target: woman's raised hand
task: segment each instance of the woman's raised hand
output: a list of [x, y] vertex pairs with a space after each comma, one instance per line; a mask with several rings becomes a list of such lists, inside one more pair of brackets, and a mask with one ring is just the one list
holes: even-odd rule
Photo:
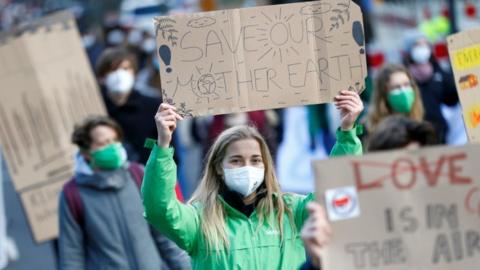
[[169, 147], [172, 137], [173, 132], [176, 128], [177, 124], [177, 120], [181, 120], [184, 118], [178, 114], [175, 107], [166, 103], [162, 103], [159, 108], [155, 116], [155, 120], [157, 129], [158, 139], [157, 143], [159, 147], [163, 147], [165, 148]]
[[363, 110], [364, 108], [363, 103], [358, 94], [353, 91], [344, 90], [340, 91], [339, 95], [335, 96], [334, 101], [335, 106], [340, 110], [341, 116], [341, 129], [345, 131], [353, 128], [356, 120]]

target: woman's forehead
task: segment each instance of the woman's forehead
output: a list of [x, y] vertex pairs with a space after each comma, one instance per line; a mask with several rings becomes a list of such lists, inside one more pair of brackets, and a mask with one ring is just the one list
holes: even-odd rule
[[401, 71], [396, 72], [392, 73], [389, 79], [389, 84], [396, 84], [405, 82], [409, 82], [410, 80], [408, 76], [405, 72]]
[[235, 141], [231, 143], [227, 146], [226, 153], [226, 157], [238, 155], [244, 156], [261, 155], [261, 151], [260, 146], [257, 140], [252, 138], [248, 138], [250, 139], [243, 139]]

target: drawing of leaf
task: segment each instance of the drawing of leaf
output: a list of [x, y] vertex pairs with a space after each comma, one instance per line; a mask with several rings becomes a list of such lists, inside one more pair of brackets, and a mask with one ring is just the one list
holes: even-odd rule
[[348, 3], [339, 3], [337, 4], [337, 8], [332, 9], [332, 13], [336, 14], [329, 19], [333, 22], [331, 26], [330, 31], [334, 29], [338, 29], [340, 26], [340, 22], [342, 26], [343, 24], [344, 26], [345, 22], [350, 20], [350, 13], [349, 9], [350, 5], [350, 0], [348, 0]]
[[180, 102], [179, 115], [180, 113], [182, 117], [188, 116], [189, 117], [193, 117], [192, 111], [194, 110], [188, 109], [186, 108], [186, 104], [187, 103], [183, 102], [181, 104]]
[[166, 17], [162, 18], [156, 18], [155, 22], [156, 21], [158, 23], [164, 23], [168, 22], [172, 23], [176, 23], [176, 21], [170, 18]]

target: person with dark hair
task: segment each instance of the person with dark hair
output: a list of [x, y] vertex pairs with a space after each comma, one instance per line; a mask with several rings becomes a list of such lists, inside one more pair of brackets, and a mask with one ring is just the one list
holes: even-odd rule
[[457, 105], [459, 101], [452, 72], [447, 72], [442, 69], [433, 54], [432, 46], [425, 35], [417, 31], [407, 33], [405, 40], [405, 56], [404, 61], [405, 65], [413, 76], [419, 87], [425, 111], [425, 120], [431, 123], [434, 127], [440, 143], [446, 143], [446, 137], [449, 130], [449, 125], [442, 113], [442, 105], [453, 106]]
[[156, 128], [154, 120], [151, 119], [151, 115], [155, 113], [162, 99], [144, 95], [139, 92], [134, 90], [135, 75], [137, 71], [137, 60], [134, 54], [123, 48], [117, 47], [115, 48], [109, 48], [103, 51], [98, 60], [95, 67], [98, 80], [101, 87], [101, 93], [109, 115], [118, 122], [124, 131], [125, 138], [125, 144], [130, 160], [145, 164], [149, 155], [149, 151], [143, 147], [145, 138], [156, 136]]
[[143, 209], [139, 187], [143, 178], [143, 167], [137, 163], [128, 163], [126, 150], [121, 143], [122, 131], [119, 125], [113, 120], [105, 116], [93, 116], [86, 119], [80, 124], [75, 126], [72, 136], [72, 142], [79, 147], [79, 153], [76, 158], [75, 171], [74, 177], [64, 186], [60, 196], [59, 211], [59, 224], [60, 232], [58, 241], [59, 249], [59, 269], [190, 269], [190, 260], [187, 254], [169, 240], [151, 228], [142, 216]]
[[370, 136], [367, 148], [370, 151], [389, 150], [402, 148], [413, 149], [424, 146], [433, 145], [437, 142], [435, 131], [433, 127], [430, 123], [423, 121], [416, 121], [404, 116], [399, 115], [395, 115], [386, 118], [379, 124], [377, 130]]

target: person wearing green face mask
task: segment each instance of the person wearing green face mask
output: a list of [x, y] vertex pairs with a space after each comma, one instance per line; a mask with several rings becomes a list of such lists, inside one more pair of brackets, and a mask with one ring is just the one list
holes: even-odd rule
[[123, 138], [122, 131], [118, 124], [108, 117], [102, 116], [88, 117], [80, 124], [76, 126], [72, 136], [72, 142], [78, 146], [80, 150], [76, 157], [74, 178], [65, 185], [60, 196], [59, 211], [59, 269], [164, 269], [165, 264], [170, 269], [191, 269], [189, 256], [172, 242], [150, 227], [142, 216], [143, 210], [139, 187], [143, 178], [143, 166], [127, 161], [127, 153], [121, 142]]
[[127, 154], [125, 149], [121, 143], [115, 142], [116, 143], [111, 143], [99, 149], [90, 152], [91, 159], [90, 164], [92, 168], [95, 168], [107, 170], [114, 170], [119, 168], [124, 165], [127, 160]]
[[397, 112], [406, 114], [410, 113], [411, 110], [413, 106], [415, 99], [415, 93], [413, 89], [410, 85], [401, 87], [391, 90], [388, 94], [388, 98], [387, 96], [388, 104], [391, 106], [393, 110]]
[[415, 121], [422, 121], [424, 116], [424, 109], [422, 103], [421, 96], [417, 86], [411, 75], [405, 67], [397, 65], [388, 65], [379, 71], [375, 84], [375, 89], [373, 93], [372, 100], [369, 110], [369, 114], [367, 122], [367, 130], [369, 134], [375, 132], [378, 124], [384, 119], [389, 116], [398, 114], [403, 115]]

